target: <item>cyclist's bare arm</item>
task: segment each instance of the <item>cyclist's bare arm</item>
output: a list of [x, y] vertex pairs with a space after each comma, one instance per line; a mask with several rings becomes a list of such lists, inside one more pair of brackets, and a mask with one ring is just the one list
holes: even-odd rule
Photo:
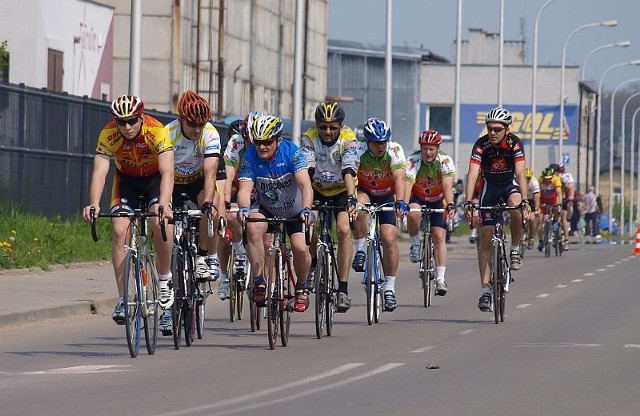
[[238, 206], [241, 208], [246, 208], [250, 207], [250, 200], [251, 192], [254, 186], [253, 181], [249, 180], [243, 180], [239, 181], [237, 197]]
[[217, 174], [219, 159], [217, 154], [213, 154], [204, 157], [204, 201], [214, 201], [216, 190], [216, 184]]
[[172, 149], [158, 154], [158, 164], [161, 177], [159, 202], [159, 206], [163, 207], [165, 217], [172, 218], [172, 212], [170, 207], [170, 203], [174, 185], [174, 153]]
[[92, 176], [89, 193], [89, 205], [83, 209], [83, 217], [86, 222], [90, 222], [91, 220], [90, 208], [95, 206], [95, 214], [96, 218], [100, 214], [100, 209], [99, 205], [105, 185], [110, 166], [110, 157], [102, 154], [96, 154], [94, 158], [94, 163]]

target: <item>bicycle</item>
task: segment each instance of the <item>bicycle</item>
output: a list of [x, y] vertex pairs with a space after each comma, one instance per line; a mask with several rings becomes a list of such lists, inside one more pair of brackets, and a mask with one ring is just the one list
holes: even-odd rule
[[[421, 252], [418, 275], [421, 280], [423, 291], [423, 304], [425, 308], [431, 306], [435, 290], [436, 268], [436, 261], [433, 241], [431, 235], [431, 213], [443, 213], [447, 210], [443, 208], [432, 208], [423, 205], [419, 208], [410, 208], [409, 212], [421, 212], [422, 216], [420, 226], [420, 230], [422, 234], [420, 245], [420, 254]], [[452, 228], [450, 217], [447, 221], [447, 227]]]
[[[509, 292], [510, 284], [513, 280], [511, 274], [508, 257], [506, 251], [506, 236], [503, 229], [504, 221], [504, 212], [519, 209], [521, 208], [517, 206], [508, 206], [504, 202], [500, 202], [496, 205], [492, 206], [477, 206], [472, 203], [472, 214], [475, 209], [491, 212], [494, 220], [492, 238], [492, 251], [490, 269], [492, 294], [491, 297], [491, 310], [493, 310], [495, 323], [504, 322], [506, 298], [506, 294]], [[526, 218], [523, 214], [523, 227], [526, 227]]]
[[199, 209], [188, 209], [190, 205], [185, 201], [183, 208], [174, 210], [175, 235], [172, 256], [172, 263], [173, 286], [175, 298], [172, 308], [173, 327], [172, 331], [175, 350], [179, 349], [181, 341], [181, 328], [184, 327], [185, 346], [191, 346], [197, 333], [197, 339], [202, 339], [204, 328], [206, 299], [212, 292], [209, 281], [200, 282], [196, 274], [196, 256], [197, 258], [199, 220], [206, 215], [208, 223], [207, 231], [209, 236], [213, 236], [213, 216], [208, 213], [204, 213]]
[[[123, 302], [125, 306], [125, 318], [124, 322], [129, 352], [132, 358], [137, 358], [140, 345], [141, 332], [144, 330], [146, 348], [149, 355], [154, 355], [157, 344], [159, 305], [158, 294], [159, 290], [158, 277], [154, 259], [155, 255], [147, 239], [147, 219], [153, 217], [159, 217], [161, 233], [163, 240], [167, 239], [162, 207], [159, 207], [158, 213], [144, 211], [144, 198], [139, 198], [139, 208], [129, 212], [101, 213], [97, 217], [118, 218], [126, 218], [130, 219], [128, 242], [124, 247], [126, 254], [124, 265], [124, 280], [125, 290]], [[94, 241], [98, 240], [96, 221], [95, 208], [92, 207], [90, 211], [91, 234]]]
[[561, 205], [555, 204], [551, 205], [543, 203], [542, 208], [544, 212], [543, 221], [544, 227], [543, 236], [545, 257], [550, 257], [551, 253], [551, 248], [553, 247], [555, 251], [555, 256], [562, 256], [562, 234], [560, 222], [556, 213], [550, 212]]
[[[295, 277], [292, 266], [292, 254], [290, 246], [286, 242], [286, 231], [284, 227], [286, 223], [302, 221], [301, 219], [295, 218], [290, 219], [281, 217], [269, 218], [249, 218], [243, 218], [242, 224], [243, 236], [243, 242], [246, 242], [246, 225], [250, 222], [265, 222], [277, 229], [273, 231], [273, 238], [269, 247], [268, 257], [265, 266], [265, 277], [267, 281], [266, 299], [267, 329], [270, 349], [275, 349], [278, 336], [279, 334], [282, 347], [288, 346], [291, 318], [294, 307], [295, 297]], [[302, 222], [307, 246], [310, 241], [310, 236], [306, 227], [306, 221]], [[259, 311], [256, 304], [256, 309], [256, 324], [259, 320]]]
[[[228, 241], [229, 249], [229, 260], [227, 263], [227, 275], [229, 279], [229, 313], [230, 321], [242, 320], [244, 316], [244, 298], [245, 294], [250, 298], [250, 292], [246, 292], [250, 285], [250, 264], [245, 254], [244, 259], [238, 258], [235, 247], [232, 243], [232, 234], [231, 230], [227, 225], [226, 219], [222, 217], [220, 219], [219, 231], [220, 235]], [[238, 208], [232, 208], [226, 211], [230, 214], [237, 214]], [[252, 331], [254, 331], [255, 321], [252, 326]]]
[[366, 239], [366, 260], [362, 282], [365, 286], [367, 309], [367, 324], [378, 323], [383, 309], [382, 290], [384, 283], [383, 258], [381, 252], [381, 244], [379, 238], [378, 230], [379, 224], [377, 216], [379, 212], [385, 212], [396, 211], [392, 202], [379, 205], [375, 204], [357, 204], [357, 211], [364, 211], [368, 213], [368, 219]]
[[331, 234], [332, 230], [334, 213], [344, 211], [344, 207], [332, 206], [327, 204], [327, 202], [320, 204], [319, 201], [314, 201], [314, 210], [318, 211], [318, 222], [320, 225], [320, 233], [318, 238], [316, 259], [317, 259], [315, 282], [314, 281], [315, 303], [315, 319], [316, 337], [321, 340], [324, 329], [327, 336], [332, 336], [333, 321], [336, 310], [337, 292], [336, 283], [338, 272], [335, 253], [335, 245]]

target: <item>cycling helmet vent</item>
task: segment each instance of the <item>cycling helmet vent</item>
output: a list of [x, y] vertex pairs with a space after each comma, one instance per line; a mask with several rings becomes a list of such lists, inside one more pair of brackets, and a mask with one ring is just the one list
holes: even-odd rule
[[512, 121], [512, 116], [510, 112], [505, 109], [500, 107], [496, 107], [488, 112], [485, 119], [485, 124], [491, 122], [498, 122], [503, 124], [507, 126], [511, 125]]
[[208, 101], [191, 90], [188, 90], [183, 93], [178, 103], [178, 113], [181, 119], [197, 124], [203, 125], [211, 119], [211, 110]]
[[111, 112], [114, 118], [119, 119], [130, 118], [134, 116], [141, 116], [144, 111], [144, 104], [142, 100], [138, 97], [133, 95], [123, 95], [115, 99], [114, 99], [111, 105]]
[[391, 137], [391, 130], [385, 121], [377, 118], [371, 118], [367, 120], [364, 126], [364, 135], [367, 140], [376, 142], [389, 141]]
[[345, 113], [344, 111], [338, 102], [331, 101], [327, 101], [319, 104], [316, 109], [315, 113], [315, 117], [316, 123], [325, 122], [337, 122], [342, 123], [345, 118]]

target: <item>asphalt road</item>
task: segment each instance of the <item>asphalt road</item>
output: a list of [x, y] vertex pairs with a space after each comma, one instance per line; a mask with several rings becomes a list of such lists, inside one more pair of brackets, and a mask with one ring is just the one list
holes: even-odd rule
[[450, 293], [426, 309], [421, 306], [421, 293], [415, 265], [402, 263], [396, 285], [400, 307], [393, 313], [383, 313], [380, 324], [366, 325], [364, 292], [352, 274], [351, 293], [355, 306], [346, 314], [337, 315], [332, 338], [315, 339], [312, 306], [306, 313], [294, 315], [289, 347], [269, 350], [266, 331], [251, 333], [247, 319], [233, 323], [228, 320], [227, 304], [216, 299], [208, 304], [205, 336], [191, 347], [174, 351], [171, 338], [162, 338], [154, 357], [142, 349], [138, 359], [129, 358], [123, 328], [113, 324], [107, 314], [88, 315], [0, 328], [0, 415], [193, 415], [480, 415], [639, 415], [640, 409], [638, 378], [640, 371], [640, 278], [638, 258], [633, 257], [630, 245], [573, 245], [563, 258], [544, 258], [540, 253], [529, 251], [508, 296], [506, 322], [496, 325], [491, 314], [478, 311], [479, 281], [473, 248], [461, 242], [451, 251], [447, 277]]

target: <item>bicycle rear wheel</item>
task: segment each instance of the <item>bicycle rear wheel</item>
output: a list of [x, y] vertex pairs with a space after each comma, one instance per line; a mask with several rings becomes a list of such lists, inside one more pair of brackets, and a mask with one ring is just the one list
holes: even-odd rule
[[317, 252], [317, 261], [315, 281], [315, 323], [316, 337], [321, 340], [323, 333], [326, 321], [327, 304], [327, 294], [326, 285], [328, 269], [327, 254], [323, 246], [319, 246]]
[[374, 316], [376, 292], [375, 277], [375, 267], [373, 251], [373, 245], [369, 244], [367, 248], [367, 255], [364, 274], [364, 278], [366, 297], [366, 302], [367, 322], [370, 326], [374, 321]]
[[383, 290], [384, 284], [383, 279], [384, 273], [382, 263], [382, 259], [379, 244], [374, 247], [375, 254], [374, 261], [375, 272], [374, 277], [374, 286], [373, 311], [374, 322], [378, 324], [383, 308]]
[[279, 306], [282, 294], [282, 282], [279, 275], [280, 270], [278, 266], [280, 262], [280, 253], [272, 253], [268, 261], [267, 270], [267, 300], [266, 304], [267, 312], [267, 325], [268, 337], [270, 349], [275, 349], [279, 326], [279, 320], [280, 316], [279, 311]]
[[172, 331], [174, 347], [177, 351], [181, 345], [183, 310], [186, 291], [185, 276], [185, 263], [181, 248], [175, 244], [174, 246], [172, 256], [172, 279], [174, 286], [174, 302], [172, 306]]
[[285, 277], [285, 280], [283, 281], [281, 286], [282, 290], [282, 300], [278, 304], [280, 331], [281, 345], [285, 348], [288, 344], [290, 330], [291, 318], [294, 306], [293, 304], [295, 296], [295, 287], [293, 277], [288, 274], [287, 267], [284, 263], [279, 275]]
[[552, 238], [550, 222], [547, 220], [546, 222], [545, 220], [544, 233], [544, 245], [545, 257], [550, 257], [552, 241]]
[[130, 251], [125, 259], [124, 270], [124, 279], [125, 291], [124, 295], [125, 315], [125, 326], [128, 348], [132, 358], [136, 358], [138, 354], [140, 343], [140, 333], [142, 321], [141, 312], [139, 305], [139, 295], [142, 289], [138, 287], [138, 282], [136, 278], [139, 272], [139, 267], [136, 255]]
[[227, 271], [227, 275], [229, 278], [229, 314], [230, 322], [234, 322], [236, 318], [236, 305], [238, 301], [238, 292], [236, 288], [237, 284], [236, 275], [235, 277], [234, 271], [235, 253], [236, 253], [235, 249], [231, 243], [230, 245], [231, 246], [230, 250]]
[[[337, 293], [336, 287], [337, 271], [335, 268], [335, 263], [328, 260], [328, 274], [325, 282], [326, 298], [325, 304], [326, 310], [325, 314], [326, 322], [326, 336], [332, 336], [333, 330], [333, 323], [334, 315], [336, 311]], [[335, 254], [332, 250], [332, 256]]]
[[558, 226], [558, 228], [554, 229], [554, 241], [555, 257], [563, 255], [562, 254], [562, 240], [561, 233]]
[[501, 248], [498, 243], [494, 243], [493, 247], [491, 271], [492, 289], [492, 304], [494, 315], [495, 324], [500, 323], [500, 308], [499, 304], [500, 300], [500, 296], [502, 289], [503, 260], [501, 257]]
[[144, 259], [143, 268], [141, 274], [143, 282], [144, 298], [146, 303], [144, 320], [144, 328], [146, 347], [149, 355], [154, 355], [157, 344], [158, 324], [159, 319], [158, 284], [158, 277], [156, 268], [153, 260], [149, 255]]
[[195, 262], [192, 255], [188, 255], [186, 258], [187, 265], [186, 274], [186, 293], [183, 314], [183, 320], [185, 336], [185, 343], [187, 347], [191, 346], [195, 338], [196, 324], [196, 314], [197, 302], [196, 297], [197, 295], [195, 273]]
[[196, 332], [198, 340], [203, 338], [205, 322], [206, 308], [206, 297], [204, 287], [207, 283], [200, 283], [202, 290], [198, 290], [198, 293], [196, 299]]

